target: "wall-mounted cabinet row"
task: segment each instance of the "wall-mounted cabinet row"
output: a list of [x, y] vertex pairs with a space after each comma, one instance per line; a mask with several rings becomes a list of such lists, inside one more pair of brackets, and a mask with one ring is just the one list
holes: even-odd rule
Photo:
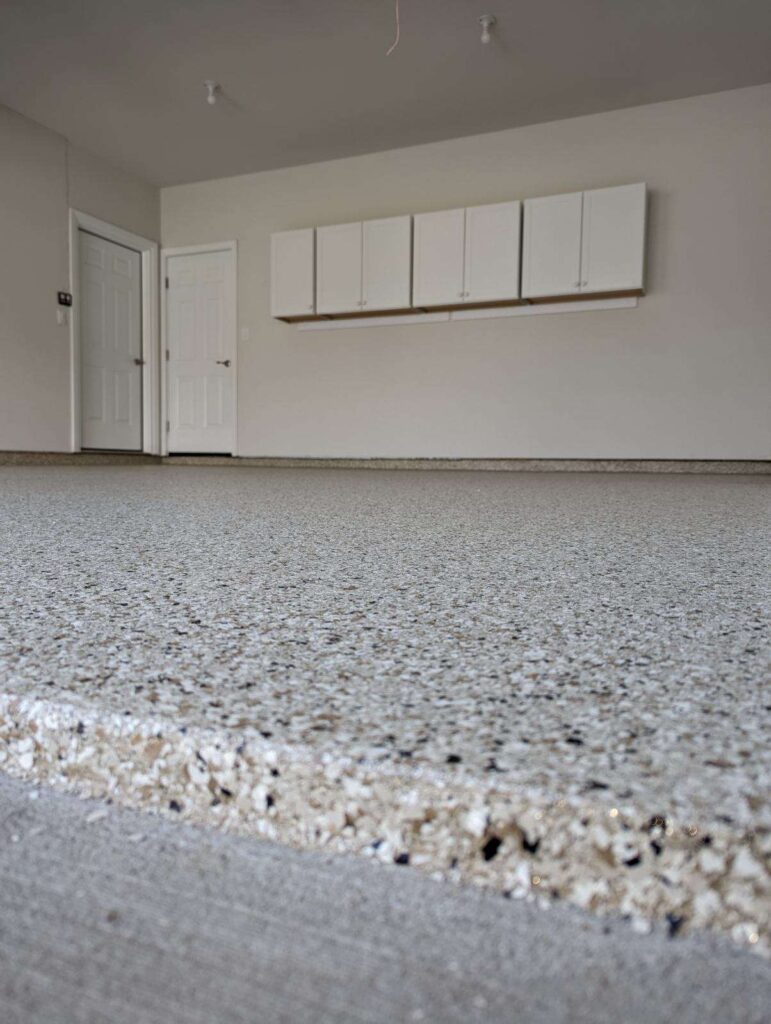
[[478, 306], [622, 292], [640, 294], [643, 288], [646, 194], [644, 183], [546, 197], [277, 233], [271, 236], [271, 316], [286, 320]]

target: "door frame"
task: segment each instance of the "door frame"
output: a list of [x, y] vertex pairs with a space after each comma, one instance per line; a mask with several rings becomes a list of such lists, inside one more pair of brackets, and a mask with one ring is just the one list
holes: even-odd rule
[[228, 272], [230, 289], [233, 305], [231, 320], [231, 338], [233, 357], [233, 386], [232, 390], [233, 414], [232, 457], [238, 456], [238, 340], [237, 317], [238, 307], [237, 284], [237, 242], [233, 240], [217, 243], [161, 248], [161, 277], [164, 285], [161, 291], [161, 349], [163, 356], [160, 362], [161, 368], [161, 421], [165, 427], [161, 434], [161, 444], [160, 455], [168, 456], [168, 389], [169, 385], [167, 368], [168, 360], [168, 326], [167, 321], [168, 311], [167, 296], [168, 262], [169, 258], [188, 255], [196, 255], [215, 252], [227, 252], [232, 255]]
[[142, 371], [142, 453], [161, 455], [161, 394], [160, 387], [161, 353], [158, 326], [159, 291], [158, 270], [158, 243], [120, 228], [74, 208], [69, 209], [70, 290], [73, 297], [70, 320], [71, 406], [71, 452], [81, 451], [81, 372], [80, 259], [79, 232], [83, 230], [138, 252], [141, 260], [141, 298], [142, 302], [141, 333], [143, 366]]

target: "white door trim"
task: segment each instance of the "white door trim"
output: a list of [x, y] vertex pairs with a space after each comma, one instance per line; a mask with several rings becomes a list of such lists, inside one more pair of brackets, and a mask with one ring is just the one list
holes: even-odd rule
[[147, 454], [161, 454], [161, 407], [160, 374], [161, 364], [158, 325], [159, 290], [158, 273], [158, 243], [134, 234], [70, 207], [69, 224], [70, 288], [73, 298], [70, 320], [71, 377], [71, 451], [81, 451], [81, 419], [79, 270], [80, 264], [78, 231], [83, 230], [139, 252], [141, 257], [142, 321], [142, 356], [144, 363], [142, 370], [142, 451]]
[[160, 454], [164, 456], [168, 455], [168, 393], [167, 356], [168, 344], [167, 308], [167, 291], [165, 284], [168, 274], [168, 259], [177, 256], [217, 252], [229, 252], [233, 255], [230, 266], [231, 282], [230, 293], [233, 297], [234, 307], [231, 318], [232, 330], [233, 376], [234, 385], [232, 390], [233, 410], [233, 431], [232, 454], [234, 458], [238, 453], [238, 352], [237, 315], [238, 307], [237, 284], [237, 244], [235, 240], [217, 243], [165, 248], [161, 248], [161, 276], [163, 284], [161, 291], [161, 422], [164, 428], [161, 432]]

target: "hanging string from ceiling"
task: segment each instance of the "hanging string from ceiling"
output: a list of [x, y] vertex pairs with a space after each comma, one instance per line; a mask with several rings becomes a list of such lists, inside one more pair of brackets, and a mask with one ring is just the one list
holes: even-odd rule
[[393, 43], [386, 53], [386, 56], [390, 56], [397, 46], [400, 39], [400, 19], [399, 0], [395, 0], [395, 13], [396, 35]]

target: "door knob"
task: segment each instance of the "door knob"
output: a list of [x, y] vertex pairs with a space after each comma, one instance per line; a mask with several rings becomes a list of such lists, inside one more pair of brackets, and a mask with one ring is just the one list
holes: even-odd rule
[[227, 359], [223, 360], [216, 360], [217, 365], [222, 365], [226, 367], [230, 367], [231, 363], [231, 359]]

